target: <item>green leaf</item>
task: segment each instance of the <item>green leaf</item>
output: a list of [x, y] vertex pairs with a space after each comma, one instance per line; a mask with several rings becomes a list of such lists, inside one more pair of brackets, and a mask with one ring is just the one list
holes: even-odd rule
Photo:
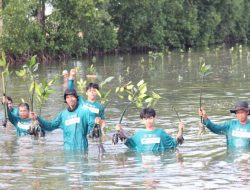
[[40, 97], [38, 96], [36, 97], [39, 103], [43, 102], [42, 101]]
[[39, 63], [37, 63], [31, 68], [33, 68], [33, 72], [36, 72], [37, 71], [39, 67]]
[[32, 82], [29, 89], [29, 93], [30, 91], [31, 93], [34, 88], [34, 82]]
[[145, 94], [141, 94], [137, 97], [140, 99], [144, 99], [147, 95]]
[[118, 94], [118, 97], [122, 99], [124, 99], [124, 95], [123, 97], [122, 95]]
[[5, 67], [5, 65], [1, 59], [0, 61], [0, 65], [1, 67]]
[[36, 84], [35, 87], [35, 92], [36, 92], [38, 96], [42, 96], [42, 89], [40, 85], [38, 84]]
[[162, 97], [160, 95], [154, 92], [152, 92], [152, 97], [155, 99], [160, 99]]
[[151, 97], [144, 100], [146, 101], [144, 102], [148, 103], [153, 101], [154, 99]]
[[115, 91], [116, 93], [119, 92], [120, 88], [118, 86]]
[[139, 87], [140, 93], [146, 93], [147, 91], [147, 84], [145, 83]]
[[29, 63], [29, 67], [32, 68], [36, 63], [36, 57], [38, 56], [34, 55], [34, 57], [33, 55]]
[[131, 84], [132, 85], [127, 85], [126, 88], [128, 90], [130, 90], [135, 86]]
[[120, 90], [120, 92], [124, 92], [124, 87], [121, 87]]
[[27, 70], [23, 69], [19, 71], [16, 71], [16, 74], [18, 77], [22, 77], [26, 76], [26, 71]]
[[105, 94], [104, 98], [107, 99], [108, 95], [111, 93], [111, 89]]
[[133, 101], [133, 97], [130, 95], [128, 95], [128, 99], [129, 101]]
[[138, 82], [137, 85], [138, 87], [142, 85], [143, 83], [144, 85], [144, 80], [142, 80]]
[[102, 96], [99, 90], [96, 89], [97, 94], [101, 99]]
[[102, 82], [101, 83], [100, 85], [101, 87], [107, 83], [111, 82], [114, 78], [115, 77], [111, 76], [107, 78]]
[[136, 107], [138, 108], [142, 108], [143, 104], [140, 102], [136, 102]]
[[0, 61], [0, 66], [4, 68], [6, 68], [7, 63], [6, 65], [5, 53], [6, 52], [2, 51], [2, 57]]

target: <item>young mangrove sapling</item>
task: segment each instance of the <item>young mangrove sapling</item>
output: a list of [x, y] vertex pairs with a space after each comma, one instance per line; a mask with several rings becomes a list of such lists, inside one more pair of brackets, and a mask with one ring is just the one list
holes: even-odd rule
[[[201, 110], [202, 104], [202, 97], [204, 85], [204, 78], [208, 76], [208, 75], [212, 73], [211, 70], [211, 65], [206, 65], [205, 62], [204, 58], [201, 57], [200, 60], [199, 73], [201, 80], [200, 95], [199, 102], [199, 106]], [[203, 121], [202, 117], [200, 117], [199, 130], [199, 134], [204, 134], [205, 132], [205, 126], [203, 125]]]

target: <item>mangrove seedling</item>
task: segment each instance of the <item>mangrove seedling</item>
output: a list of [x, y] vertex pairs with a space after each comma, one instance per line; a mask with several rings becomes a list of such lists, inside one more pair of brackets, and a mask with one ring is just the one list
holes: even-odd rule
[[[120, 118], [119, 123], [120, 125], [122, 122], [122, 120], [125, 114], [125, 113], [131, 104], [134, 104], [136, 108], [140, 109], [141, 108], [145, 105], [143, 104], [147, 104], [147, 107], [152, 106], [154, 106], [156, 103], [161, 97], [157, 93], [153, 92], [152, 91], [152, 95], [148, 95], [147, 92], [147, 83], [145, 83], [143, 79], [136, 84], [137, 85], [132, 84], [132, 82], [131, 81], [124, 85], [116, 88], [116, 92], [120, 98], [124, 98], [124, 96], [127, 96], [128, 101], [129, 101], [125, 107], [125, 108], [122, 113]], [[117, 131], [114, 135], [113, 133], [112, 140], [113, 144], [117, 144], [118, 143], [118, 139], [120, 139], [120, 141], [124, 141], [126, 139], [121, 135], [121, 131]]]
[[155, 61], [159, 58], [163, 59], [164, 55], [162, 52], [155, 52], [149, 51], [148, 54], [150, 60], [149, 61], [151, 64], [153, 60], [154, 61]]
[[92, 64], [91, 63], [90, 67], [88, 67], [86, 71], [87, 73], [86, 77], [91, 78], [96, 78], [96, 67]]
[[[23, 65], [22, 69], [18, 71], [16, 71], [17, 76], [23, 79], [28, 90], [28, 95], [31, 107], [31, 112], [35, 111], [34, 110], [34, 102], [35, 104], [34, 98], [36, 94], [36, 98], [39, 111], [39, 114], [41, 114], [42, 106], [47, 100], [49, 95], [53, 92], [51, 88], [51, 86], [55, 81], [57, 77], [57, 76], [53, 79], [49, 81], [44, 80], [41, 84], [37, 83], [39, 75], [37, 74], [39, 63], [36, 62], [36, 56], [33, 56], [27, 64]], [[38, 136], [44, 136], [44, 131], [42, 131], [37, 121], [33, 121], [30, 127], [29, 131], [31, 135]]]
[[97, 93], [99, 97], [100, 101], [103, 105], [108, 101], [108, 97], [110, 94], [112, 90], [110, 89], [106, 91], [105, 90], [104, 88], [106, 84], [111, 82], [114, 78], [115, 77], [111, 76], [105, 79], [105, 80], [100, 83], [100, 88], [103, 90], [99, 91], [97, 89]]
[[[10, 74], [9, 71], [9, 64], [7, 64], [5, 56], [5, 54], [6, 53], [2, 52], [2, 58], [0, 60], [0, 67], [4, 68], [3, 69], [2, 73], [1, 71], [2, 80], [3, 96], [6, 96], [6, 77]], [[2, 123], [3, 126], [6, 127], [8, 118], [7, 111], [7, 106], [4, 102], [3, 106], [4, 108], [4, 119]]]
[[[113, 76], [110, 76], [100, 83], [100, 88], [102, 89], [101, 91], [97, 90], [97, 93], [99, 97], [100, 101], [103, 105], [107, 106], [108, 98], [109, 94], [110, 96], [111, 90], [110, 88], [107, 92], [104, 88], [107, 83], [111, 82], [114, 78]], [[102, 127], [99, 125], [97, 125], [98, 132], [99, 136], [99, 143], [98, 148], [100, 153], [106, 152], [105, 151], [105, 150], [103, 146], [103, 141], [102, 137], [104, 136], [104, 132]]]
[[85, 92], [86, 85], [87, 81], [82, 79], [80, 79], [80, 80], [75, 83], [77, 83], [77, 87], [78, 91], [80, 91], [81, 94], [84, 94]]
[[39, 63], [36, 62], [36, 56], [33, 56], [28, 63], [23, 65], [22, 69], [18, 71], [16, 71], [17, 76], [21, 78], [25, 81], [25, 84], [27, 88], [29, 93], [28, 94], [29, 99], [31, 107], [31, 111], [35, 110], [34, 109], [34, 100], [35, 90], [38, 78], [38, 74], [35, 73], [39, 70], [38, 69]]
[[125, 107], [125, 108], [122, 113], [119, 122], [120, 125], [121, 123], [125, 113], [130, 105], [133, 104], [134, 104], [137, 109], [142, 108], [146, 103], [147, 105], [147, 107], [152, 106], [154, 106], [159, 99], [161, 98], [160, 95], [154, 92], [150, 95], [147, 94], [147, 83], [145, 83], [143, 79], [136, 84], [137, 85], [132, 84], [132, 82], [131, 81], [124, 85], [116, 88], [116, 92], [120, 98], [124, 99], [124, 96], [127, 96], [128, 101], [129, 101]]
[[164, 60], [164, 54], [161, 52], [154, 52], [150, 51], [148, 52], [149, 62], [149, 70], [155, 70], [155, 68], [156, 68], [154, 64], [157, 59], [161, 58], [161, 62], [163, 66]]
[[51, 94], [54, 93], [54, 89], [53, 91], [52, 86], [56, 81], [59, 77], [59, 75], [57, 75], [51, 80], [44, 79], [42, 83], [36, 83], [35, 88], [36, 96], [37, 104], [38, 102], [39, 115], [41, 115], [42, 111], [42, 107], [43, 105], [48, 99]]
[[[90, 135], [93, 139], [97, 139], [99, 142], [98, 147], [99, 153], [104, 153], [105, 151], [104, 147], [103, 146], [103, 142], [104, 132], [100, 124], [96, 124], [92, 130], [90, 134]], [[100, 85], [99, 85], [102, 90], [103, 91], [98, 91], [97, 89], [97, 94], [99, 97], [101, 103], [104, 104], [108, 101], [108, 97], [111, 91], [111, 89], [105, 92], [104, 90], [104, 86], [108, 83], [112, 81], [115, 78], [112, 76], [110, 76], [100, 83]], [[85, 93], [84, 89], [85, 91], [87, 81], [82, 79], [81, 78], [78, 82], [77, 80], [77, 86], [78, 90], [83, 94]]]
[[181, 121], [179, 114], [173, 105], [172, 104], [172, 108], [176, 115], [179, 121], [180, 123]]
[[[23, 65], [22, 69], [18, 71], [16, 71], [16, 75], [24, 80], [25, 84], [27, 88], [29, 100], [31, 108], [31, 112], [35, 111], [34, 110], [34, 99], [35, 91], [37, 83], [36, 81], [38, 80], [38, 74], [35, 73], [38, 71], [38, 67], [39, 63], [36, 62], [36, 56], [33, 56], [27, 63]], [[44, 132], [43, 131], [43, 135], [40, 135], [42, 131], [37, 121], [33, 121], [28, 130], [30, 135], [39, 136], [44, 136]]]
[[[112, 90], [113, 89], [106, 90], [106, 87], [105, 89], [106, 84], [111, 82], [114, 78], [115, 77], [111, 76], [107, 78], [103, 81], [101, 81], [100, 86], [99, 84], [101, 91], [97, 90], [96, 89], [97, 93], [98, 97], [99, 95], [99, 99], [101, 103], [106, 109], [108, 102], [109, 104], [109, 100], [108, 98]], [[105, 132], [112, 131], [110, 130], [114, 127], [108, 127], [106, 126], [103, 131], [102, 128], [98, 128], [101, 129], [101, 134], [105, 135]], [[98, 133], [100, 134], [100, 130]]]
[[[205, 62], [204, 58], [201, 57], [200, 60], [199, 73], [201, 80], [200, 97], [199, 102], [200, 106], [199, 104], [200, 110], [202, 106], [202, 96], [204, 85], [204, 78], [208, 76], [208, 75], [212, 73], [211, 70], [211, 65], [206, 65]], [[199, 134], [204, 134], [205, 132], [205, 126], [203, 124], [203, 120], [201, 116], [200, 118], [200, 122], [199, 126], [200, 126]]]

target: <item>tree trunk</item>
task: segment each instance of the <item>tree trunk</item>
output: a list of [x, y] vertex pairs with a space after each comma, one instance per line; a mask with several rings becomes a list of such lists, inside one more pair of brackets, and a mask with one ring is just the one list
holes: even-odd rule
[[37, 19], [40, 24], [41, 24], [43, 30], [44, 32], [45, 26], [45, 18], [46, 20], [45, 13], [45, 1], [47, 0], [40, 0], [40, 4], [38, 8], [37, 15]]
[[[2, 36], [3, 30], [3, 17], [1, 14], [0, 19], [0, 36]], [[3, 12], [3, 0], [0, 0], [0, 11]]]

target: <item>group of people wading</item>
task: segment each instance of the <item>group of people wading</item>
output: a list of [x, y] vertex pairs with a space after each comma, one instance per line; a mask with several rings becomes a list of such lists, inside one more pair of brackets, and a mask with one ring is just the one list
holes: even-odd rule
[[[75, 77], [76, 73], [75, 69], [71, 69], [67, 83], [67, 88], [64, 92], [64, 100], [67, 106], [67, 108], [59, 113], [55, 118], [49, 121], [39, 116], [34, 112], [30, 112], [28, 103], [23, 103], [19, 104], [18, 108], [14, 108], [12, 99], [10, 97], [4, 96], [3, 103], [9, 105], [7, 106], [8, 119], [16, 129], [17, 135], [22, 136], [31, 134], [35, 134], [36, 126], [39, 126], [40, 131], [43, 136], [45, 135], [45, 131], [51, 131], [59, 128], [63, 130], [64, 144], [64, 148], [67, 150], [79, 150], [86, 151], [88, 148], [88, 138], [100, 138], [100, 132], [104, 129], [106, 124], [105, 119], [104, 107], [101, 103], [97, 101], [97, 90], [99, 90], [98, 84], [93, 83], [89, 83], [86, 88], [86, 93], [87, 99], [78, 95], [75, 89]], [[156, 111], [152, 108], [144, 108], [139, 115], [145, 126], [145, 129], [138, 130], [135, 134], [129, 137], [125, 134], [124, 127], [120, 124], [116, 125], [116, 132], [112, 140], [115, 145], [119, 139], [130, 149], [140, 152], [149, 151], [162, 151], [174, 149], [184, 141], [183, 135], [184, 125], [181, 121], [178, 127], [178, 132], [175, 138], [166, 133], [163, 129], [155, 127]], [[233, 149], [250, 149], [250, 124], [248, 119], [249, 111], [248, 103], [245, 101], [241, 101], [236, 103], [233, 109], [229, 111], [236, 114], [236, 119], [228, 120], [221, 124], [216, 124], [211, 121], [203, 108], [198, 108], [198, 114], [202, 119], [202, 124], [206, 126], [211, 132], [218, 134], [226, 135], [227, 143], [228, 148]]]

